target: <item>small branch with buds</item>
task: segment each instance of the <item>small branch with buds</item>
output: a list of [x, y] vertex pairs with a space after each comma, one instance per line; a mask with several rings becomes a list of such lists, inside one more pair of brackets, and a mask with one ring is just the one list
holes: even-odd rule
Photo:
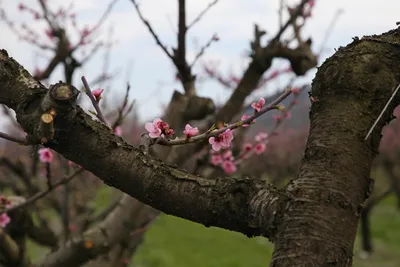
[[293, 92], [291, 89], [287, 89], [285, 92], [269, 105], [259, 110], [254, 112], [252, 116], [240, 121], [226, 126], [215, 131], [215, 125], [205, 132], [205, 133], [197, 135], [184, 138], [178, 138], [170, 140], [165, 137], [150, 138], [149, 134], [144, 134], [142, 137], [142, 147], [150, 146], [155, 144], [159, 144], [165, 146], [173, 146], [199, 142], [209, 138], [218, 136], [228, 130], [233, 130], [242, 126], [251, 124], [255, 119], [269, 111], [277, 109], [280, 110], [284, 110], [283, 106], [278, 105]]
[[102, 123], [103, 122], [106, 126], [110, 127], [109, 126], [100, 108], [99, 103], [93, 95], [89, 85], [85, 77], [83, 76], [82, 75], [81, 79], [84, 85], [85, 89], [85, 93], [87, 94], [91, 101], [97, 113], [96, 115]]

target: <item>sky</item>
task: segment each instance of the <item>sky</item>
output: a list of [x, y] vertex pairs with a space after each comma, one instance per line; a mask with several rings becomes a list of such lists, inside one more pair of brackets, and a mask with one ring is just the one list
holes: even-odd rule
[[[117, 74], [111, 83], [102, 85], [106, 88], [106, 97], [112, 100], [107, 102], [110, 107], [117, 107], [126, 87], [126, 82], [130, 83], [140, 119], [146, 121], [162, 114], [163, 106], [169, 102], [173, 90], [182, 91], [181, 85], [175, 81], [175, 71], [172, 63], [162, 51], [139, 18], [133, 5], [130, 0], [119, 0], [97, 36], [107, 40], [114, 40], [108, 59], [108, 72]], [[188, 58], [190, 63], [199, 50], [215, 33], [220, 40], [207, 49], [204, 56], [194, 68], [194, 73], [201, 77], [203, 65], [214, 61], [221, 73], [228, 74], [232, 72], [240, 77], [248, 61], [245, 55], [249, 48], [255, 23], [268, 32], [265, 40], [274, 36], [278, 29], [278, 16], [279, 0], [221, 0], [188, 32]], [[322, 44], [327, 40], [319, 64], [334, 53], [334, 49], [352, 42], [352, 37], [382, 33], [396, 27], [395, 23], [399, 20], [400, 1], [396, 0], [375, 1], [357, 0], [345, 0], [327, 1], [317, 0], [312, 16], [302, 31], [303, 38], [313, 37], [313, 51], [320, 51]], [[151, 24], [163, 43], [168, 47], [176, 46], [177, 0], [138, 0], [142, 13]], [[20, 40], [12, 33], [4, 22], [0, 21], [0, 48], [4, 49], [27, 69], [32, 73], [36, 67], [43, 68], [49, 55]], [[76, 13], [79, 28], [94, 26], [111, 0], [73, 0]], [[0, 5], [15, 23], [26, 23], [41, 35], [41, 40], [46, 41], [45, 24], [32, 18], [29, 14], [20, 12], [17, 7], [20, 2], [33, 8], [38, 8], [37, 0], [14, 1], [0, 0]], [[200, 79], [197, 88], [199, 95], [211, 97], [218, 103], [223, 103], [232, 92], [211, 79]], [[89, 81], [95, 79], [103, 69], [105, 57], [104, 49], [100, 51], [74, 78], [74, 86], [81, 87], [80, 76], [85, 75]], [[187, 0], [187, 22], [191, 21], [213, 0]], [[272, 82], [247, 100], [250, 101], [271, 92], [285, 85], [291, 76], [286, 74]], [[324, 36], [337, 10], [341, 10], [341, 14], [328, 39]], [[315, 74], [315, 70], [311, 70], [304, 76], [295, 81], [300, 84], [311, 81]], [[274, 60], [272, 69], [267, 74], [273, 70], [285, 68], [290, 64], [284, 60]], [[67, 6], [72, 0], [48, 0], [51, 7]], [[53, 83], [62, 79], [62, 70], [58, 69], [48, 82]], [[299, 2], [287, 0], [289, 4]], [[112, 29], [112, 39], [109, 33]]]

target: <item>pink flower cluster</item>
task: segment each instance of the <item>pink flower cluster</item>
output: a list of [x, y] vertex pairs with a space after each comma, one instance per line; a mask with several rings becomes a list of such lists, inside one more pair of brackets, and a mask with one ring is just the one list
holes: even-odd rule
[[5, 228], [11, 221], [10, 217], [5, 213], [1, 213], [3, 214], [0, 214], [0, 227]]
[[51, 149], [49, 148], [41, 148], [43, 149], [39, 149], [38, 154], [39, 152], [39, 157], [41, 162], [46, 163], [51, 163], [53, 161], [54, 157], [54, 155]]
[[191, 125], [187, 124], [186, 123], [185, 130], [182, 132], [187, 136], [185, 137], [189, 138], [198, 134], [199, 131], [197, 127], [192, 127]]
[[[1, 228], [5, 228], [11, 221], [10, 217], [5, 213], [1, 213], [0, 216], [0, 226]], [[12, 206], [11, 202], [5, 197], [4, 196], [0, 196], [0, 205], [6, 208], [7, 209], [11, 208]]]
[[168, 123], [164, 122], [159, 118], [155, 118], [152, 123], [150, 122], [145, 124], [145, 129], [149, 132], [149, 136], [152, 138], [155, 138], [160, 137], [165, 135], [166, 136], [171, 137], [174, 135], [174, 131], [171, 127], [170, 129]]
[[252, 152], [252, 150], [255, 154], [260, 155], [265, 152], [266, 148], [266, 144], [268, 143], [268, 134], [264, 132], [261, 132], [255, 136], [255, 138], [256, 144], [254, 145], [251, 143], [245, 143], [243, 146], [242, 151], [240, 154], [240, 158], [247, 158], [250, 156], [250, 152]]
[[226, 130], [218, 136], [209, 138], [209, 142], [212, 146], [212, 149], [216, 151], [218, 151], [222, 148], [229, 148], [233, 139], [234, 139], [233, 132], [231, 129], [228, 129]]
[[231, 150], [226, 150], [225, 152], [217, 154], [218, 153], [214, 151], [216, 150], [211, 150], [211, 156], [210, 161], [212, 165], [217, 166], [221, 166], [225, 173], [229, 175], [237, 171], [237, 168], [235, 164], [233, 155]]
[[[160, 118], [156, 118], [153, 122], [150, 122], [145, 124], [145, 128], [148, 132], [150, 137], [153, 138], [164, 136], [172, 137], [174, 135], [174, 131], [173, 129], [169, 127], [168, 123], [164, 122]], [[187, 140], [188, 139], [198, 134], [199, 131], [197, 127], [193, 127], [189, 124], [186, 124], [185, 128], [183, 132], [186, 136]]]

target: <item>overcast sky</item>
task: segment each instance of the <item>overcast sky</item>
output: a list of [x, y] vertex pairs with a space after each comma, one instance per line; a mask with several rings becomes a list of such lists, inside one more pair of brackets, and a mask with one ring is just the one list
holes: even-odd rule
[[[163, 104], [167, 103], [174, 89], [182, 90], [180, 84], [174, 81], [175, 72], [170, 61], [163, 53], [138, 17], [130, 0], [119, 0], [103, 28], [100, 36], [106, 38], [111, 25], [116, 44], [112, 47], [109, 64], [109, 70], [120, 70], [111, 85], [113, 91], [123, 95], [126, 82], [130, 82], [140, 115], [142, 119], [149, 119], [160, 114]], [[249, 42], [252, 37], [254, 23], [265, 29], [270, 37], [276, 33], [278, 26], [278, 8], [279, 0], [220, 0], [188, 34], [189, 59], [193, 58], [201, 45], [205, 43], [215, 33], [220, 37], [220, 41], [213, 44], [207, 51], [201, 62], [219, 62], [219, 69], [226, 74], [232, 71], [239, 75], [246, 65], [245, 53], [249, 48]], [[400, 1], [396, 0], [375, 1], [357, 0], [347, 0], [325, 1], [317, 0], [312, 19], [308, 21], [302, 36], [313, 38], [313, 50], [319, 51], [327, 29], [337, 10], [344, 10], [325, 46], [325, 51], [322, 55], [321, 62], [333, 53], [335, 48], [348, 44], [354, 36], [362, 36], [366, 34], [378, 34], [396, 27], [395, 23], [400, 20]], [[177, 0], [140, 0], [142, 13], [149, 21], [165, 45], [170, 47], [176, 45]], [[0, 47], [5, 49], [31, 72], [37, 64], [42, 69], [47, 61], [37, 56], [39, 50], [21, 41], [0, 20]], [[94, 25], [111, 0], [74, 0], [79, 27]], [[3, 0], [1, 5], [15, 22], [25, 22], [42, 34], [42, 38], [45, 42], [44, 24], [33, 20], [28, 14], [19, 12], [17, 8], [18, 1]], [[229, 97], [230, 91], [211, 81], [205, 81], [198, 85], [199, 94], [209, 96], [220, 103]], [[80, 77], [82, 73], [90, 80], [96, 77], [103, 68], [104, 54], [102, 50], [74, 79], [75, 86], [80, 86]], [[213, 0], [187, 0], [187, 13], [189, 22]], [[262, 95], [280, 85], [284, 85], [289, 76], [285, 76], [272, 83], [264, 90], [257, 94]], [[50, 0], [51, 6], [67, 5], [72, 1]], [[279, 69], [288, 66], [288, 62], [276, 60], [273, 66]], [[312, 71], [298, 82], [310, 81], [314, 77], [316, 71]], [[26, 0], [21, 2], [32, 7], [37, 7], [36, 0]], [[59, 69], [56, 75], [52, 76], [50, 82], [56, 82], [62, 77]], [[198, 74], [201, 67], [200, 63], [194, 71]], [[287, 1], [292, 4], [298, 1]]]

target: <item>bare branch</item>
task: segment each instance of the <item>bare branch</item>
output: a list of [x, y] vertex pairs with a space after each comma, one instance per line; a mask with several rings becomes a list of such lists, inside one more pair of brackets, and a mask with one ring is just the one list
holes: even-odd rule
[[206, 49], [210, 47], [213, 42], [218, 41], [218, 37], [215, 33], [209, 40], [200, 50], [195, 57], [194, 61], [193, 62], [190, 67], [192, 68], [200, 58], [204, 54]]
[[31, 144], [32, 143], [29, 143], [27, 139], [23, 138], [15, 137], [17, 136], [12, 136], [2, 132], [0, 132], [0, 138], [2, 138], [19, 144], [27, 146]]
[[78, 176], [78, 174], [82, 173], [84, 170], [83, 168], [80, 168], [72, 174], [70, 176], [63, 178], [56, 182], [51, 184], [51, 186], [45, 191], [40, 192], [31, 197], [24, 202], [18, 205], [17, 205], [5, 210], [4, 212], [11, 212], [28, 206], [32, 204], [39, 199], [44, 197], [50, 193], [51, 192], [57, 187], [61, 185], [65, 184], [69, 182], [73, 179]]
[[160, 46], [167, 56], [174, 62], [174, 58], [170, 53], [168, 50], [162, 43], [158, 36], [153, 29], [149, 22], [143, 16], [139, 8], [139, 6], [135, 0], [131, 0], [131, 1], [135, 7], [136, 10], [139, 16], [139, 17], [146, 26], [152, 35], [156, 42], [158, 46]]
[[209, 3], [205, 9], [187, 26], [187, 30], [192, 27], [198, 22], [199, 22], [204, 15], [215, 5], [216, 5], [219, 0], [214, 0], [214, 1]]

